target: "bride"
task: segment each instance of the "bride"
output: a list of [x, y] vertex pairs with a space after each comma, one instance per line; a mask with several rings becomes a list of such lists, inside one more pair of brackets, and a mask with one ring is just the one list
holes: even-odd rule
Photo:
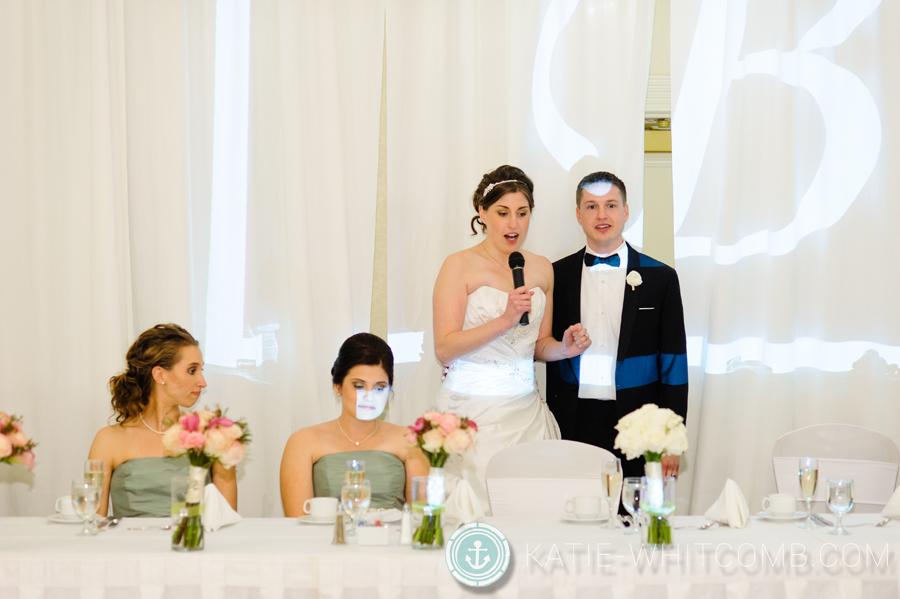
[[[577, 323], [567, 329], [561, 342], [554, 339], [551, 334], [553, 270], [548, 259], [521, 249], [527, 234], [534, 205], [532, 180], [521, 170], [511, 166], [502, 166], [483, 176], [473, 196], [473, 204], [477, 214], [471, 221], [473, 235], [477, 234], [475, 223], [479, 224], [485, 237], [481, 243], [446, 257], [434, 286], [433, 303], [435, 347], [437, 358], [447, 367], [447, 374], [436, 398], [436, 409], [473, 419], [478, 426], [475, 447], [462, 462], [448, 463], [447, 474], [458, 476], [469, 482], [482, 503], [486, 513], [490, 514], [485, 483], [485, 468], [491, 456], [501, 449], [524, 442], [559, 438], [559, 427], [535, 385], [533, 359], [553, 361], [578, 356], [591, 344], [587, 332]], [[514, 251], [525, 255], [524, 286], [514, 289], [509, 257]], [[529, 324], [520, 326], [520, 317], [529, 313]]]

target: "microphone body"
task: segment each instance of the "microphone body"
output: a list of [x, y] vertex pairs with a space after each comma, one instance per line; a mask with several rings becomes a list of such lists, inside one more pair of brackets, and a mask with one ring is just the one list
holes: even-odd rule
[[[525, 262], [524, 257], [520, 252], [512, 252], [509, 257], [509, 264], [512, 271], [514, 287], [516, 289], [525, 285], [524, 274], [524, 266]], [[519, 324], [523, 326], [529, 324], [529, 314], [526, 312], [521, 316]]]

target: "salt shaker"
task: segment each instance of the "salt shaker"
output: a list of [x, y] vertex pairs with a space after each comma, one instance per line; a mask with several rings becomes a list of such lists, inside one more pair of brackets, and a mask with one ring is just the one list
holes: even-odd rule
[[333, 539], [332, 544], [339, 545], [345, 545], [346, 543], [345, 539], [344, 516], [339, 504], [336, 516]]
[[404, 503], [401, 520], [400, 541], [400, 545], [412, 545], [412, 517], [410, 503]]

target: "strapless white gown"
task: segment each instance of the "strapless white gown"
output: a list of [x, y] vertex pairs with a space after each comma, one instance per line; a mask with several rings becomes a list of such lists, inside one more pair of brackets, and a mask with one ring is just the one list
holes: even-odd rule
[[[463, 459], [453, 456], [444, 469], [451, 489], [457, 477], [467, 480], [481, 501], [486, 514], [490, 514], [485, 481], [485, 469], [490, 458], [501, 449], [529, 441], [560, 438], [559, 428], [554, 417], [540, 396], [535, 383], [533, 358], [540, 325], [546, 307], [546, 298], [541, 288], [534, 288], [529, 325], [517, 325], [481, 348], [452, 362], [436, 399], [436, 410], [450, 412], [477, 422], [478, 428], [474, 446]], [[464, 322], [463, 330], [472, 329], [502, 315], [506, 309], [508, 293], [483, 285], [469, 295]]]

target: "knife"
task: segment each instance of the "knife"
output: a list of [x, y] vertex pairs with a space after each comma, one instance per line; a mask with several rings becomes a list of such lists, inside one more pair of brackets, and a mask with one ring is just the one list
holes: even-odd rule
[[811, 517], [822, 524], [832, 527], [834, 526], [834, 524], [828, 520], [821, 516], [817, 514], [811, 514]]

